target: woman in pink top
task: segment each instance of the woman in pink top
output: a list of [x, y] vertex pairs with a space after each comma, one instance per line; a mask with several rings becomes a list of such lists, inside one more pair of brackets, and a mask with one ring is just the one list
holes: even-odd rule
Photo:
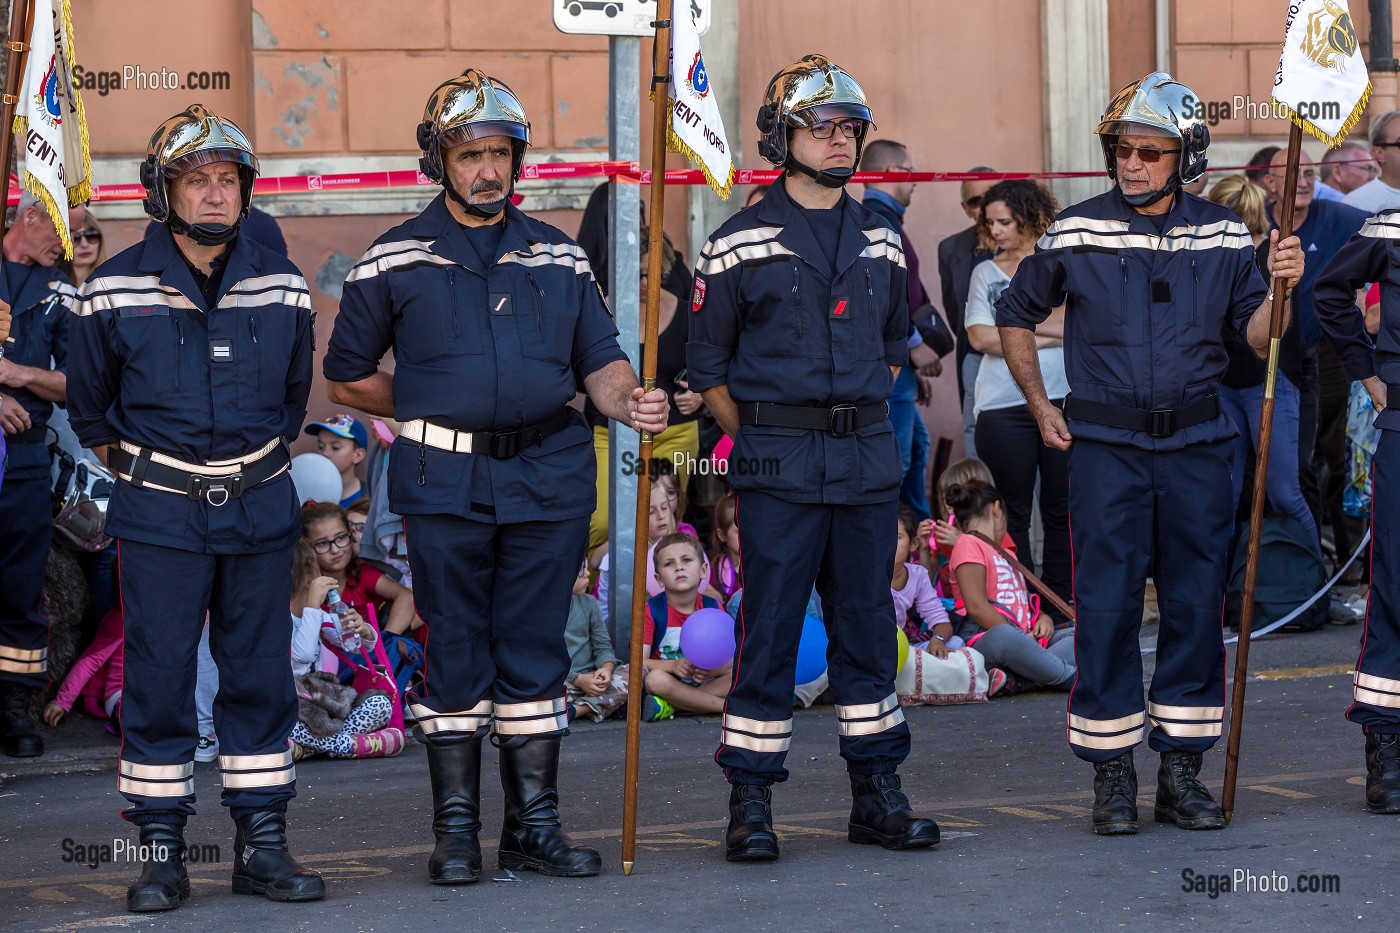
[[963, 533], [955, 542], [950, 560], [955, 597], [964, 603], [968, 615], [983, 631], [968, 641], [983, 655], [989, 668], [1002, 668], [1013, 678], [1003, 691], [1007, 694], [1036, 685], [1068, 690], [1076, 677], [1072, 628], [1057, 631], [1049, 617], [1039, 611], [1038, 599], [1030, 597], [1024, 578], [989, 544], [972, 531], [998, 542], [1006, 535], [1007, 517], [1001, 496], [993, 485], [974, 480], [948, 488], [946, 498]]

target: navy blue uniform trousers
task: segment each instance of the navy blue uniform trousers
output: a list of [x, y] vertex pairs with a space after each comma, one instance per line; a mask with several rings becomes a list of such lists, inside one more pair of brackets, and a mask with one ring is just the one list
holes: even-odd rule
[[1400, 434], [1391, 430], [1382, 430], [1373, 463], [1371, 586], [1361, 652], [1354, 683], [1354, 701], [1346, 713], [1348, 719], [1362, 726], [1365, 733], [1400, 734], [1400, 511]]
[[262, 810], [283, 810], [296, 791], [289, 736], [297, 720], [297, 700], [290, 666], [292, 546], [250, 555], [210, 555], [124, 540], [118, 544], [118, 570], [124, 621], [124, 679], [121, 710], [123, 733], [119, 789], [132, 805], [122, 815], [138, 825], [151, 822], [181, 824], [194, 812], [193, 765], [198, 736], [194, 694], [198, 648], [208, 606], [211, 652], [220, 674], [213, 715], [221, 753], [222, 801], [234, 818]]
[[850, 773], [862, 776], [895, 771], [910, 751], [910, 734], [894, 690], [898, 650], [890, 584], [897, 536], [897, 500], [869, 505], [831, 505], [789, 502], [763, 492], [745, 491], [737, 495], [736, 516], [742, 553], [741, 582], [744, 591], [736, 626], [737, 650], [731, 689], [726, 700], [723, 735], [715, 757], [733, 784], [769, 784], [786, 780], [785, 758], [791, 741], [795, 667], [806, 607], [814, 582], [821, 597], [828, 639], [828, 675], [839, 721], [840, 751]]
[[42, 592], [52, 532], [49, 483], [46, 476], [30, 477], [6, 475], [0, 489], [0, 681], [41, 689], [47, 686], [47, 652], [49, 625], [41, 610]]
[[[1230, 441], [1195, 444], [1175, 451], [1153, 451], [1080, 439], [1071, 446], [1069, 498], [1076, 616], [1075, 657], [1078, 673], [1069, 698], [1068, 738], [1075, 755], [1089, 762], [1105, 762], [1134, 748], [1150, 726], [1149, 745], [1156, 751], [1205, 752], [1221, 737], [1224, 706], [1223, 600], [1234, 511]], [[1156, 665], [1144, 711], [1139, 635], [1143, 613], [1145, 580], [1154, 578], [1160, 612]]]
[[589, 517], [498, 525], [450, 515], [408, 515], [406, 525], [416, 605], [429, 626], [425, 696], [411, 697], [421, 737], [428, 743], [447, 743], [480, 735], [493, 718], [500, 737], [560, 735], [567, 730], [565, 687], [570, 662], [565, 639], [571, 592], [587, 547]]

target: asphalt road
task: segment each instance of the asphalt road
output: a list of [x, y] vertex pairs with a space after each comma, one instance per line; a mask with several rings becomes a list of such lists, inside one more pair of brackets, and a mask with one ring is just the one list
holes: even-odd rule
[[[187, 832], [191, 844], [217, 848], [222, 862], [192, 865], [194, 896], [177, 912], [151, 917], [124, 914], [123, 895], [138, 866], [64, 861], [69, 847], [136, 839], [120, 819], [113, 769], [117, 741], [76, 723], [50, 738], [51, 754], [29, 763], [0, 758], [0, 926], [7, 930], [161, 929], [191, 926], [214, 930], [420, 930], [437, 923], [469, 930], [917, 930], [1326, 929], [1393, 930], [1400, 926], [1400, 818], [1372, 816], [1363, 808], [1364, 751], [1359, 730], [1343, 719], [1359, 626], [1257, 642], [1253, 649], [1240, 784], [1233, 824], [1223, 831], [1193, 833], [1150, 822], [1156, 755], [1144, 747], [1138, 751], [1143, 827], [1137, 837], [1094, 837], [1088, 827], [1092, 772], [1064, 744], [1064, 694], [1035, 693], [980, 705], [906, 710], [916, 745], [902, 772], [915, 807], [940, 821], [945, 840], [934, 850], [893, 853], [845, 841], [849, 794], [830, 708], [798, 713], [788, 783], [774, 790], [783, 859], [770, 865], [729, 865], [721, 856], [728, 790], [711, 758], [719, 729], [711, 717], [644, 726], [638, 859], [633, 876], [621, 874], [619, 836], [624, 729], [620, 723], [580, 724], [565, 744], [563, 815], [573, 835], [601, 849], [606, 869], [600, 878], [492, 880], [501, 804], [493, 753], [485, 756], [484, 840], [488, 880], [473, 886], [443, 889], [426, 883], [430, 809], [423, 748], [413, 745], [397, 758], [364, 762], [312, 761], [298, 765], [299, 794], [290, 814], [293, 851], [328, 879], [329, 897], [321, 903], [281, 905], [229, 893], [233, 826], [219, 806], [215, 766], [196, 766], [200, 811]], [[1204, 777], [1218, 792], [1225, 758], [1223, 741], [1207, 758]], [[1242, 890], [1249, 877], [1259, 886], [1285, 884], [1289, 891]]]

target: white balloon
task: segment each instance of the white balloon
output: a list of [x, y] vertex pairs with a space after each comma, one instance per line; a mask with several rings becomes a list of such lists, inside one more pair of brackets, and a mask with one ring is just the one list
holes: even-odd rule
[[341, 497], [342, 483], [339, 471], [327, 457], [318, 453], [304, 453], [294, 457], [291, 462], [290, 472], [301, 504], [305, 504], [309, 501], [338, 503]]

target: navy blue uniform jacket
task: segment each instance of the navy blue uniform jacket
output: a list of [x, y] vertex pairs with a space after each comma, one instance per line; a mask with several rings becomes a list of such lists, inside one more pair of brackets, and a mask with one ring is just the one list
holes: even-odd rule
[[[70, 312], [76, 302], [76, 289], [57, 268], [33, 266], [17, 294], [8, 274], [21, 268], [18, 263], [0, 262], [0, 297], [11, 306], [13, 343], [7, 345], [4, 358], [15, 364], [66, 372], [69, 340]], [[46, 427], [54, 405], [24, 388], [0, 387], [0, 393], [14, 398], [30, 416], [31, 428], [8, 438], [6, 472], [16, 478], [48, 475], [50, 468]]]
[[[373, 376], [386, 352], [394, 350], [393, 399], [397, 420], [421, 419], [462, 431], [508, 430], [545, 421], [567, 406], [591, 373], [626, 356], [617, 342], [617, 330], [583, 251], [561, 231], [508, 206], [496, 258], [485, 265], [439, 194], [421, 214], [381, 235], [349, 274], [323, 368], [327, 380], [352, 383]], [[494, 523], [571, 519], [592, 514], [596, 497], [592, 433], [576, 411], [567, 426], [509, 459], [442, 451], [399, 438], [392, 449], [389, 471], [390, 507], [399, 514], [451, 514]]]
[[[1066, 304], [1064, 351], [1067, 375], [1072, 397], [1144, 410], [1179, 408], [1216, 391], [1228, 363], [1222, 330], [1227, 324], [1243, 337], [1251, 315], [1265, 299], [1267, 288], [1255, 265], [1253, 242], [1244, 224], [1229, 210], [1181, 191], [1176, 194], [1160, 236], [1152, 221], [1129, 206], [1117, 187], [1062, 211], [1021, 265], [996, 304], [997, 326], [1033, 329], [1059, 304]], [[1155, 440], [1146, 433], [1070, 419], [1074, 437], [1164, 451], [1237, 436], [1234, 424], [1223, 411], [1215, 419]]]
[[[67, 400], [71, 423], [82, 445], [89, 447], [126, 441], [190, 463], [231, 460], [258, 450], [277, 437], [294, 441], [305, 418], [312, 377], [312, 315], [308, 286], [298, 269], [288, 260], [242, 235], [232, 241], [215, 308], [210, 308], [167, 229], [115, 255], [96, 270], [79, 290]], [[288, 471], [217, 507], [182, 495], [118, 482], [108, 508], [107, 531], [115, 537], [200, 553], [249, 555], [289, 546], [301, 535], [298, 500]]]
[[[907, 364], [908, 310], [907, 273], [900, 235], [882, 218], [844, 192], [840, 201], [841, 227], [834, 270], [802, 214], [780, 181], [772, 186], [760, 202], [728, 219], [706, 242], [697, 264], [687, 355], [689, 385], [696, 392], [726, 385], [735, 403], [762, 402], [824, 407], [845, 403], [883, 403], [893, 389], [890, 368]], [[823, 431], [742, 424], [735, 440], [728, 477], [733, 489], [762, 491], [795, 503], [868, 504], [894, 500], [903, 474], [891, 423], [887, 417], [841, 439]]]

